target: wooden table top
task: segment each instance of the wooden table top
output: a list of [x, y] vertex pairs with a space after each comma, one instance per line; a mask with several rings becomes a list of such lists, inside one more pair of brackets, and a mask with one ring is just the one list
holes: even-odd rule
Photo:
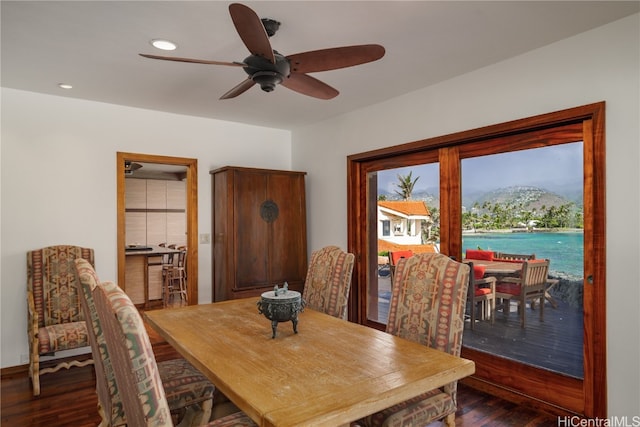
[[474, 373], [474, 362], [423, 346], [368, 327], [349, 322], [309, 309], [299, 315], [298, 334], [294, 334], [291, 322], [279, 323], [276, 338], [272, 339], [271, 322], [257, 312], [258, 297], [216, 303], [144, 312], [145, 318], [154, 329], [205, 375], [242, 410], [261, 426], [337, 426], [345, 424]]
[[523, 263], [519, 262], [493, 261], [481, 260], [470, 259], [466, 261], [473, 262], [474, 265], [478, 265], [485, 266], [485, 275], [497, 274], [504, 275], [514, 275], [520, 272], [522, 268]]

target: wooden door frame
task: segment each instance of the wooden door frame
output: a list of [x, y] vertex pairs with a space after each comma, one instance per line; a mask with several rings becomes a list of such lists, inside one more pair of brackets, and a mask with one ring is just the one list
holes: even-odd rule
[[[607, 414], [606, 327], [606, 263], [605, 146], [605, 102], [600, 102], [583, 106], [504, 123], [348, 156], [347, 161], [347, 184], [348, 250], [356, 255], [350, 304], [350, 320], [380, 328], [385, 326], [367, 319], [367, 272], [371, 250], [367, 228], [362, 225], [367, 218], [366, 173], [374, 161], [388, 169], [407, 165], [398, 160], [402, 157], [413, 156], [424, 157], [426, 152], [438, 151], [441, 170], [441, 228], [442, 252], [461, 257], [461, 246], [458, 237], [461, 233], [460, 193], [460, 184], [448, 178], [459, 173], [460, 151], [484, 141], [534, 132], [566, 127], [581, 129], [583, 142], [584, 230], [584, 302], [584, 381], [502, 359], [497, 364], [494, 356], [464, 348], [461, 356], [476, 360], [476, 374], [467, 381], [473, 385], [516, 402], [523, 402], [559, 414], [575, 413], [590, 417], [606, 418]], [[545, 400], [552, 393], [555, 399]]]
[[122, 152], [117, 152], [116, 160], [117, 196], [117, 249], [118, 283], [125, 284], [125, 231], [126, 227], [125, 214], [125, 175], [124, 165], [125, 161], [185, 166], [187, 170], [186, 177], [186, 218], [187, 240], [187, 285], [188, 305], [198, 305], [198, 221], [197, 196], [198, 192], [197, 185], [197, 159]]

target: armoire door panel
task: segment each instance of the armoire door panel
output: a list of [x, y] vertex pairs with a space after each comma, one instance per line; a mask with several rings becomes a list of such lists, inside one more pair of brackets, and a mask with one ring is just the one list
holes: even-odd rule
[[235, 208], [236, 257], [236, 289], [253, 288], [268, 285], [269, 281], [268, 275], [269, 243], [269, 224], [260, 217], [260, 209], [267, 196], [265, 176], [260, 173], [236, 173]]
[[277, 204], [279, 212], [278, 218], [272, 222], [271, 239], [273, 244], [270, 265], [272, 282], [279, 283], [286, 281], [293, 287], [301, 288], [306, 274], [306, 259], [301, 258], [297, 255], [306, 249], [306, 226], [298, 220], [305, 211], [304, 188], [304, 180], [302, 176], [294, 180], [289, 175], [270, 175], [269, 180], [270, 198]]

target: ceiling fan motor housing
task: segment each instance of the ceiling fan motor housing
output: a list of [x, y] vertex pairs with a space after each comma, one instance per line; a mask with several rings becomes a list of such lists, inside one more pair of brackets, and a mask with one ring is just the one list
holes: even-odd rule
[[258, 55], [252, 55], [246, 58], [244, 62], [248, 66], [243, 68], [253, 81], [260, 85], [261, 89], [266, 92], [270, 92], [274, 90], [277, 85], [290, 75], [290, 63], [288, 59], [274, 50], [275, 64], [263, 57]]

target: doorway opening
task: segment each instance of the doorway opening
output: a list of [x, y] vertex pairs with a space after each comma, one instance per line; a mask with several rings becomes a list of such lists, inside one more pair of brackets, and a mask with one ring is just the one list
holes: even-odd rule
[[[126, 201], [126, 186], [125, 177], [131, 173], [132, 165], [142, 165], [146, 164], [157, 165], [159, 169], [173, 170], [177, 173], [183, 174], [184, 184], [184, 195], [186, 202], [184, 213], [185, 252], [186, 256], [185, 263], [187, 304], [194, 305], [198, 303], [198, 248], [197, 219], [197, 159], [163, 156], [144, 154], [118, 152], [116, 157], [117, 187], [117, 219], [118, 283], [127, 292], [126, 273], [127, 245], [134, 245], [138, 242], [129, 241], [127, 236]], [[145, 269], [140, 280], [145, 283], [143, 290], [143, 305], [147, 305], [149, 298], [149, 290], [146, 284], [149, 272]], [[162, 209], [169, 214], [173, 213], [169, 209]], [[154, 245], [162, 243], [153, 241], [149, 243]], [[150, 177], [157, 180], [158, 176]]]

